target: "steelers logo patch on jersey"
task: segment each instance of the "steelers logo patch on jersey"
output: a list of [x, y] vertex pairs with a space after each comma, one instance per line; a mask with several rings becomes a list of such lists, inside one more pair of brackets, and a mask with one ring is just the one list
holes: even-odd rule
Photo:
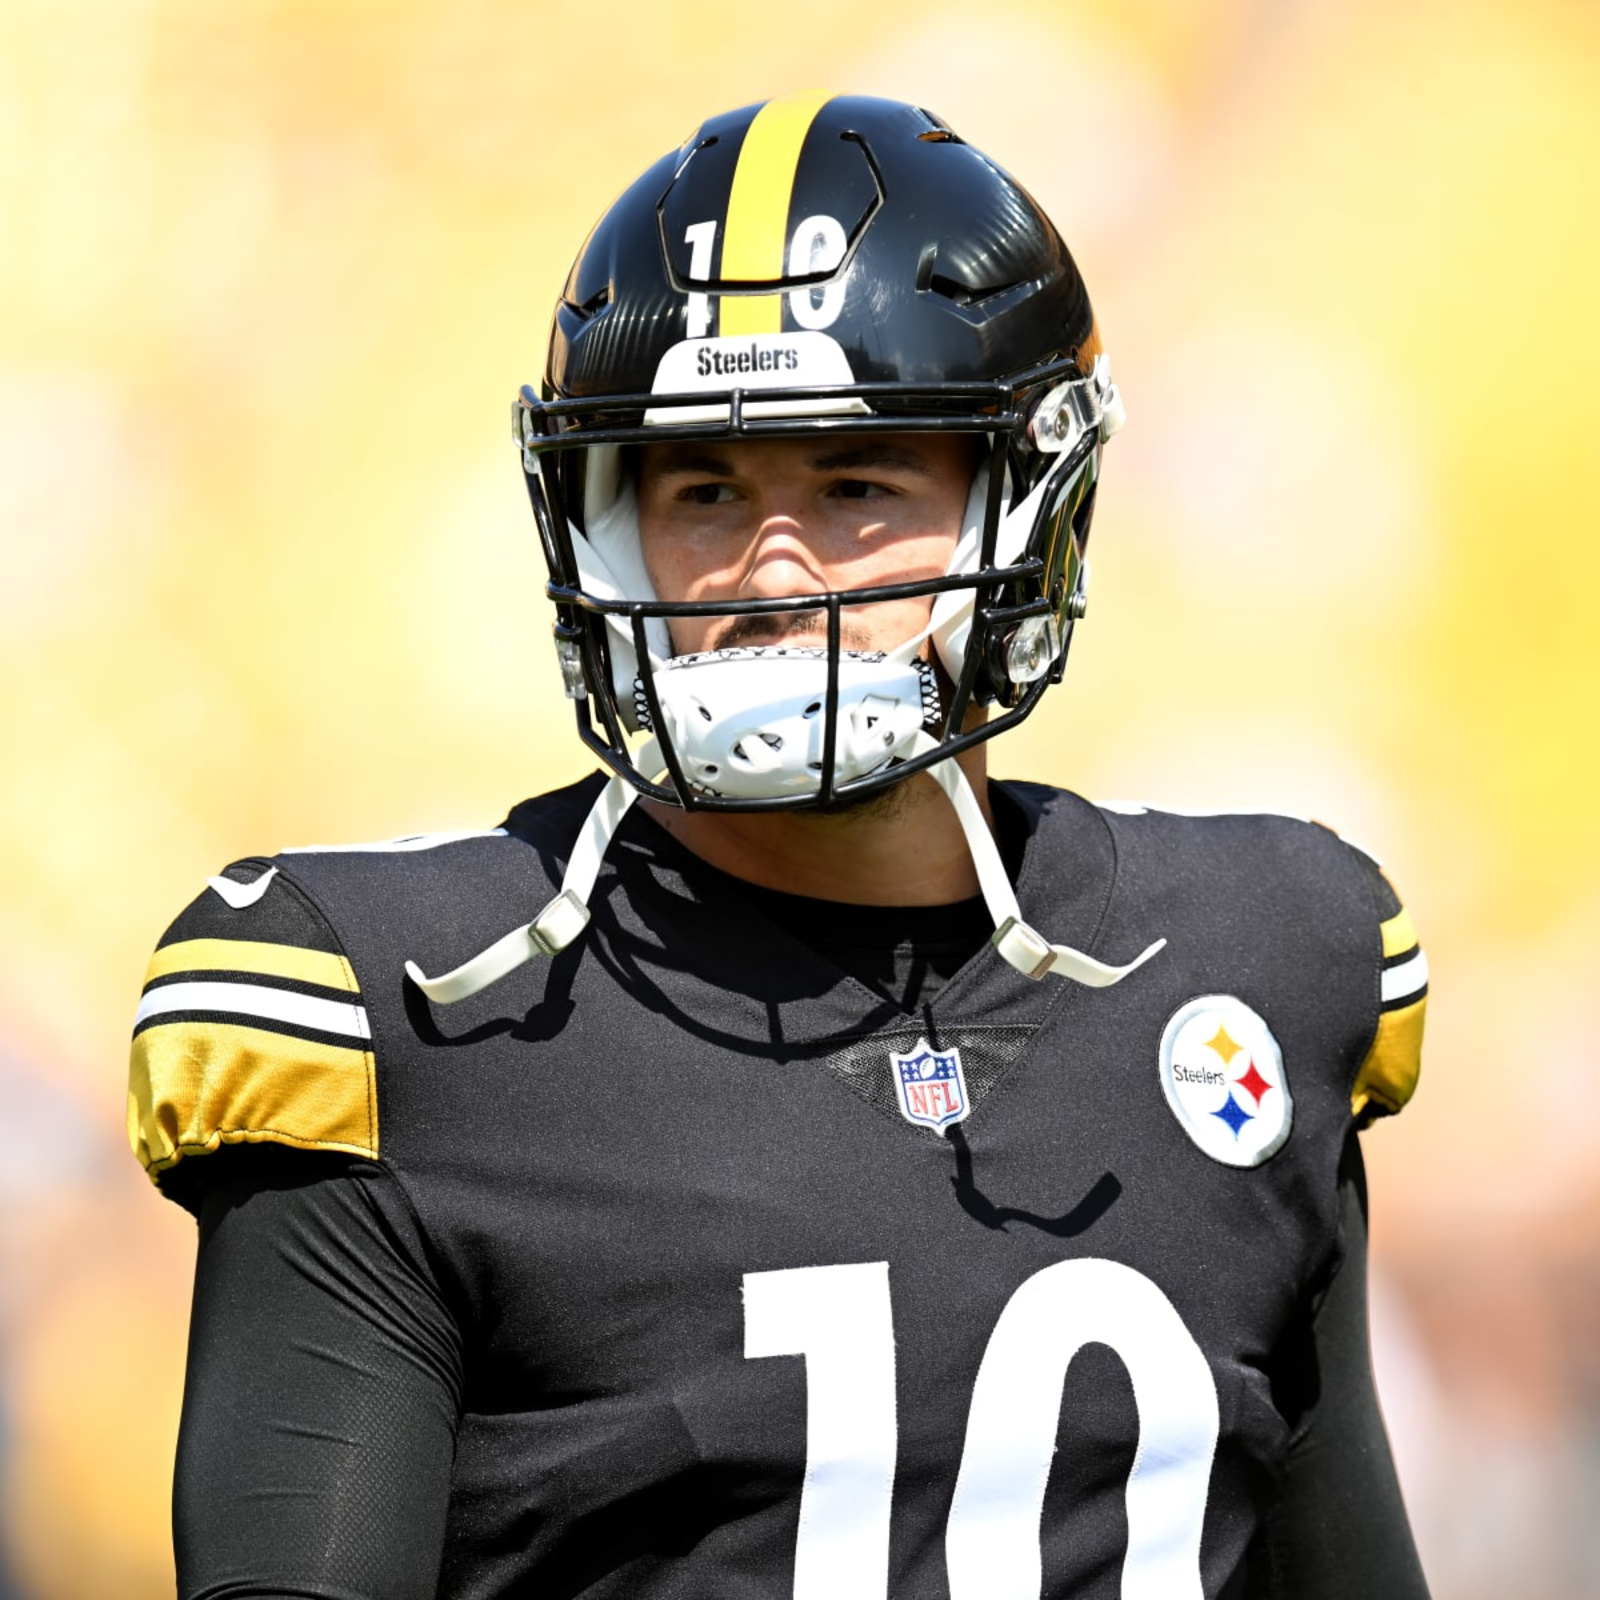
[[1235, 997], [1219, 995], [1195, 998], [1178, 1009], [1167, 1023], [1160, 1045], [1159, 1070], [1165, 1097], [1183, 1129], [1205, 1154], [1224, 1164], [1246, 1168], [1260, 1165], [1283, 1147], [1292, 1125], [1292, 1100], [1279, 1046], [1261, 1016]]

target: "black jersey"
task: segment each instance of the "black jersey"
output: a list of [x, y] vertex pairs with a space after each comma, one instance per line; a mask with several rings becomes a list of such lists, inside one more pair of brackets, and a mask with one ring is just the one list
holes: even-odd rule
[[984, 949], [913, 1014], [843, 972], [640, 816], [623, 825], [590, 901], [594, 920], [578, 945], [451, 1008], [433, 1007], [403, 976], [408, 957], [430, 972], [452, 968], [550, 899], [595, 782], [519, 806], [501, 830], [239, 862], [180, 916], [155, 952], [135, 1038], [129, 1134], [164, 1191], [198, 1209], [222, 1145], [263, 1143], [354, 1156], [386, 1174], [416, 1230], [416, 1258], [462, 1352], [439, 1593], [455, 1595], [728, 1596], [997, 1600], [1015, 1596], [1219, 1597], [1237, 1593], [1308, 1394], [1297, 1339], [1341, 1264], [1340, 1176], [1355, 1122], [1402, 1107], [1415, 1082], [1426, 973], [1407, 915], [1372, 862], [1323, 828], [1280, 817], [1113, 812], [1035, 785], [992, 786], [1026, 838], [1016, 885], [1023, 916], [1051, 937], [1117, 962], [1165, 936], [1162, 954], [1109, 990], [1027, 980]]

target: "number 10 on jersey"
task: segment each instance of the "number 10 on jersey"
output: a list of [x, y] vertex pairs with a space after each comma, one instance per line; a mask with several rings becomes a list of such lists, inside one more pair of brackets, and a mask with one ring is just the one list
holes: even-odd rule
[[[1085, 1343], [1108, 1345], [1128, 1369], [1138, 1415], [1139, 1437], [1126, 1491], [1128, 1538], [1121, 1592], [1123, 1600], [1200, 1600], [1199, 1545], [1219, 1421], [1216, 1389], [1204, 1356], [1172, 1304], [1152, 1281], [1123, 1264], [1091, 1258], [1055, 1263], [1024, 1281], [1003, 1308], [978, 1369], [945, 1542], [951, 1600], [1039, 1600], [1042, 1580], [1040, 1525], [1067, 1366]], [[795, 1561], [794, 1600], [887, 1600], [890, 1521], [897, 1441], [893, 1323], [887, 1262], [754, 1272], [744, 1276], [745, 1357], [804, 1356], [807, 1382], [807, 1451]]]

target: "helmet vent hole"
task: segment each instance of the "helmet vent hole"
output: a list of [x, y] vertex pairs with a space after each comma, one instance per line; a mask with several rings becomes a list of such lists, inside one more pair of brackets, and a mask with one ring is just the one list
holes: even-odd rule
[[602, 287], [580, 304], [569, 300], [563, 301], [568, 310], [581, 320], [590, 320], [610, 303], [612, 296], [612, 290], [609, 283]]
[[967, 308], [1003, 294], [1017, 287], [1015, 283], [1007, 283], [974, 287], [964, 284], [942, 274], [930, 273], [927, 283], [928, 289], [960, 307]]
[[813, 701], [805, 707], [803, 715], [808, 718], [813, 717], [821, 711], [822, 707], [822, 701]]
[[709, 722], [713, 721], [713, 714], [706, 706], [701, 705], [697, 707], [698, 713], [702, 720]]

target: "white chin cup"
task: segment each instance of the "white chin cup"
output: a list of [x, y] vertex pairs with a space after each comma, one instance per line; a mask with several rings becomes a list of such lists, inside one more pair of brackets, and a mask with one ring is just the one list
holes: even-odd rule
[[[689, 782], [702, 792], [728, 798], [757, 799], [819, 792], [824, 748], [827, 651], [821, 648], [782, 645], [732, 648], [677, 657], [656, 667], [654, 682], [670, 742]], [[938, 695], [932, 668], [919, 659], [897, 660], [878, 653], [843, 652], [840, 657], [834, 782], [841, 785], [879, 770], [894, 759], [907, 756], [924, 722], [938, 715]], [[645, 725], [649, 716], [641, 686], [636, 686], [636, 713]]]

